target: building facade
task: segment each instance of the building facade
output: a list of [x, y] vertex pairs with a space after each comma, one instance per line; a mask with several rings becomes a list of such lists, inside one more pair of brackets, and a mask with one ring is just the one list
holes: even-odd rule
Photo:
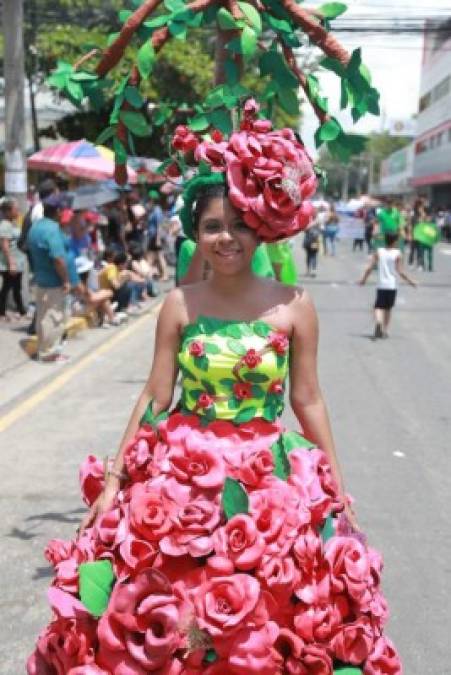
[[412, 183], [415, 144], [411, 143], [403, 148], [398, 150], [390, 155], [382, 161], [380, 175], [379, 184], [376, 191], [380, 196], [396, 196], [401, 197], [410, 196], [414, 190]]
[[412, 184], [417, 191], [428, 197], [435, 206], [451, 206], [451, 18], [440, 24], [428, 22], [425, 27], [419, 106], [417, 121], [417, 135], [415, 139]]

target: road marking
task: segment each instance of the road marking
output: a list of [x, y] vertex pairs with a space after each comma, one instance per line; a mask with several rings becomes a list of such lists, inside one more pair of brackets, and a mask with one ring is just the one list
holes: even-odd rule
[[401, 451], [394, 451], [392, 455], [398, 458], [405, 458], [405, 453]]
[[23, 417], [47, 398], [60, 389], [76, 375], [86, 368], [91, 362], [104, 355], [114, 347], [135, 332], [145, 321], [159, 312], [162, 302], [159, 302], [151, 311], [138, 318], [131, 324], [117, 334], [113, 335], [96, 349], [81, 359], [75, 364], [67, 368], [39, 391], [33, 394], [22, 402], [17, 405], [14, 409], [0, 418], [0, 434], [19, 419]]

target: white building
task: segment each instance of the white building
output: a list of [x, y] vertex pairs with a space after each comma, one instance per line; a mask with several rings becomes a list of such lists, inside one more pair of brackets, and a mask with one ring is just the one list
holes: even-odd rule
[[379, 183], [377, 190], [378, 194], [382, 195], [407, 196], [413, 192], [412, 180], [414, 163], [414, 152], [415, 144], [412, 143], [393, 153], [382, 161]]
[[413, 174], [412, 183], [416, 190], [427, 195], [436, 206], [451, 204], [451, 18], [440, 24], [428, 22], [425, 26], [423, 56], [420, 91], [419, 111], [417, 119], [417, 135], [415, 140]]

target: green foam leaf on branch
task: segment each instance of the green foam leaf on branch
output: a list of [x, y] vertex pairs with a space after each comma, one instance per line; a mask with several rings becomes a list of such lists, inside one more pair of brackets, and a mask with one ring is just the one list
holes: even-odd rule
[[152, 45], [150, 41], [148, 41], [139, 49], [137, 57], [137, 63], [139, 71], [143, 79], [147, 79], [152, 71], [155, 60], [155, 52]]
[[332, 20], [336, 18], [342, 14], [347, 11], [347, 5], [339, 2], [333, 2], [331, 3], [327, 3], [317, 8], [320, 13], [327, 19]]
[[128, 110], [125, 110], [120, 113], [120, 119], [131, 132], [137, 136], [142, 137], [147, 137], [150, 133], [150, 128], [148, 123], [146, 119], [142, 113]]
[[238, 1], [238, 5], [240, 9], [246, 18], [253, 29], [259, 34], [261, 33], [262, 29], [262, 21], [261, 16], [258, 10], [252, 5], [246, 2]]
[[229, 11], [222, 7], [217, 11], [217, 22], [219, 27], [223, 30], [235, 30], [238, 26], [237, 22]]

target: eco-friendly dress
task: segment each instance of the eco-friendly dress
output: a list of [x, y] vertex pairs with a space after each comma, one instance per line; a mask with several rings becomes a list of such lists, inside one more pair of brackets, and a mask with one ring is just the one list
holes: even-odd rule
[[[345, 517], [326, 454], [296, 432], [283, 430], [280, 420], [289, 361], [289, 337], [264, 322], [225, 321], [202, 316], [184, 329], [178, 357], [182, 378], [182, 394], [176, 410], [155, 419], [149, 409], [125, 453], [126, 479], [113, 507], [76, 541], [52, 540], [45, 551], [56, 572], [49, 594], [54, 619], [41, 635], [28, 664], [28, 674], [106, 675], [190, 674], [224, 675], [228, 673], [270, 675], [282, 674], [319, 675], [343, 674], [396, 675], [402, 670], [393, 644], [382, 633], [389, 612], [380, 588], [382, 557], [351, 529]], [[103, 487], [103, 465], [91, 456], [81, 469], [81, 485], [86, 503], [91, 504]]]

